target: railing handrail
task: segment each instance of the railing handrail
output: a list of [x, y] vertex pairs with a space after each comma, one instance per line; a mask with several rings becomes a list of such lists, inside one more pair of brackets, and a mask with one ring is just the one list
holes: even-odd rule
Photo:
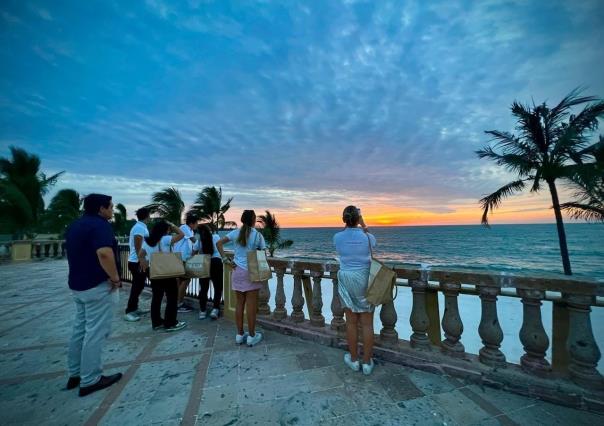
[[[552, 273], [544, 273], [537, 276], [527, 273], [503, 273], [495, 271], [473, 271], [461, 268], [452, 268], [438, 267], [424, 268], [415, 265], [392, 262], [383, 262], [394, 269], [399, 279], [416, 280], [426, 277], [428, 281], [433, 281], [457, 283], [468, 285], [482, 286], [500, 288], [510, 288], [574, 294], [589, 296], [604, 296], [604, 283], [592, 279], [578, 278]], [[307, 258], [295, 258], [269, 257], [268, 262], [273, 268], [299, 270], [313, 272], [336, 273], [339, 268], [339, 263], [334, 260], [323, 261]]]

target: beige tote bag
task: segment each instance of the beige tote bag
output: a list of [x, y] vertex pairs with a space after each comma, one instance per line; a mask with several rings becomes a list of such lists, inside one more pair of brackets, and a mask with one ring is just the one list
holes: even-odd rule
[[210, 277], [211, 258], [211, 254], [196, 254], [186, 261], [185, 266], [186, 276], [192, 278], [206, 278]]
[[371, 261], [368, 286], [366, 293], [366, 298], [369, 303], [376, 306], [392, 302], [396, 296], [393, 297], [393, 290], [396, 286], [396, 273], [380, 261], [374, 258], [369, 238], [367, 235], [371, 256]]
[[[247, 260], [249, 276], [251, 282], [262, 282], [272, 278], [272, 271], [268, 262], [265, 250], [255, 249], [247, 252]], [[254, 243], [254, 247], [258, 247], [257, 245], [258, 231]]]
[[185, 275], [185, 270], [180, 252], [176, 253], [171, 252], [173, 246], [170, 246], [170, 252], [161, 252], [161, 240], [158, 244], [159, 252], [152, 253], [150, 259], [151, 259], [150, 270], [150, 279], [160, 279], [181, 277]]

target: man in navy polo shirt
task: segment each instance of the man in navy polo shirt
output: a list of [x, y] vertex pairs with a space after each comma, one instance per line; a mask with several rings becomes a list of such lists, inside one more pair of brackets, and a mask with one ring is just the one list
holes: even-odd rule
[[106, 376], [102, 375], [101, 353], [104, 342], [110, 333], [113, 307], [111, 293], [121, 287], [117, 258], [117, 243], [109, 221], [113, 215], [112, 197], [101, 194], [91, 194], [84, 198], [84, 215], [70, 225], [66, 233], [66, 244], [69, 269], [69, 284], [76, 307], [76, 312], [72, 336], [69, 344], [68, 359], [69, 378], [66, 389], [73, 389], [79, 385], [79, 396], [85, 396], [110, 386], [121, 379], [122, 373]]

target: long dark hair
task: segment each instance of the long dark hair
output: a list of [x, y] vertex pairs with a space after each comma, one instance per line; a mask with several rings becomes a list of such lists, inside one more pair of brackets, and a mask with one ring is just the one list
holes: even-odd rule
[[151, 247], [155, 247], [159, 242], [163, 236], [165, 236], [168, 232], [170, 227], [166, 221], [160, 221], [155, 224], [150, 232], [149, 236], [145, 238], [146, 243]]
[[203, 254], [213, 254], [214, 251], [212, 235], [210, 228], [207, 224], [200, 224], [198, 228], [200, 236], [201, 246], [201, 250]]
[[256, 221], [256, 215], [254, 210], [244, 210], [241, 217], [242, 226], [237, 239], [237, 243], [242, 246], [247, 246], [248, 239], [252, 229], [253, 229]]

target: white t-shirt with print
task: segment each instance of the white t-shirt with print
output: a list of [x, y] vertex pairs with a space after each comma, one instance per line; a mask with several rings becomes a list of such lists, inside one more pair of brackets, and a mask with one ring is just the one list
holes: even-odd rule
[[166, 235], [160, 239], [160, 242], [156, 246], [152, 247], [148, 245], [146, 241], [143, 241], [143, 245], [142, 247], [145, 251], [146, 255], [145, 257], [150, 265], [151, 254], [158, 252], [170, 252], [170, 248], [172, 237], [171, 235]]
[[194, 237], [194, 232], [188, 225], [184, 224], [179, 227], [184, 232], [184, 238], [176, 243], [174, 245], [173, 251], [181, 253], [182, 260], [185, 261], [189, 259], [192, 255], [193, 248], [193, 244], [190, 238]]
[[129, 246], [130, 250], [129, 253], [128, 262], [138, 262], [138, 254], [136, 250], [134, 242], [135, 236], [142, 236], [144, 240], [144, 238], [149, 236], [149, 232], [147, 226], [144, 222], [138, 221], [133, 225], [130, 231], [129, 236]]
[[234, 263], [238, 266], [246, 270], [248, 269], [247, 264], [247, 252], [253, 250], [260, 249], [264, 250], [266, 247], [265, 241], [262, 235], [255, 229], [252, 228], [246, 246], [241, 246], [237, 241], [240, 232], [239, 228], [230, 232], [226, 235], [233, 244], [234, 248]]

